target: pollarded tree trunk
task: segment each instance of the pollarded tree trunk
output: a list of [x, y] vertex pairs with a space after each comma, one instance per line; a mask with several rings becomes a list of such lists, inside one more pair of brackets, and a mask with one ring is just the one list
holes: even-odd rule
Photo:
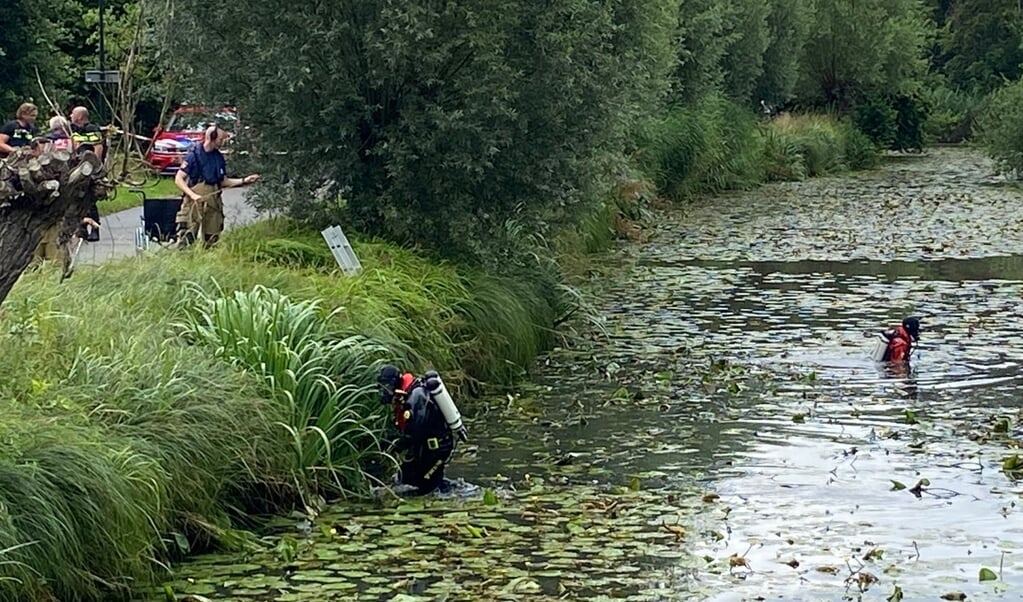
[[69, 243], [76, 228], [94, 202], [106, 197], [109, 188], [101, 181], [105, 174], [104, 167], [94, 153], [88, 152], [75, 155], [63, 150], [50, 150], [40, 153], [22, 147], [0, 162], [0, 304], [5, 299], [20, 276], [31, 263], [35, 249], [46, 231], [56, 224], [61, 224], [58, 242], [63, 258], [64, 276], [69, 275], [70, 261]]

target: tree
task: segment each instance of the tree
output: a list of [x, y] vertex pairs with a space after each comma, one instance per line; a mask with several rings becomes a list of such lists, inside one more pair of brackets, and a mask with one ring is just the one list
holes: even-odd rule
[[768, 24], [768, 18], [772, 9], [771, 5], [763, 0], [730, 0], [727, 22], [727, 43], [722, 61], [724, 91], [726, 95], [742, 105], [750, 105], [761, 99], [753, 99], [753, 93], [764, 72], [765, 53], [770, 43], [770, 30]]
[[105, 173], [99, 159], [91, 152], [73, 155], [66, 151], [47, 151], [38, 156], [29, 148], [19, 148], [9, 157], [0, 162], [0, 303], [4, 300], [32, 259], [34, 251], [44, 233], [55, 224], [62, 224], [59, 240], [64, 252], [64, 276], [70, 275], [68, 244], [72, 233], [94, 202], [106, 196], [108, 189], [101, 181]]
[[812, 18], [808, 0], [770, 0], [767, 4], [770, 10], [767, 22], [769, 33], [768, 47], [764, 50], [763, 70], [756, 84], [754, 94], [755, 100], [763, 100], [772, 105], [785, 103], [792, 99], [802, 63], [804, 47]]
[[942, 31], [941, 42], [942, 53], [939, 59], [940, 68], [948, 77], [953, 86], [977, 92], [987, 93], [999, 87], [1006, 81], [1014, 81], [1020, 78], [1023, 61], [1023, 13], [1020, 3], [1001, 0], [957, 0], [953, 6]]
[[879, 93], [899, 95], [912, 94], [926, 72], [926, 44], [931, 27], [918, 0], [812, 0], [814, 26], [810, 30], [804, 50], [798, 96], [813, 104], [847, 109], [861, 96]]
[[260, 204], [286, 207], [293, 215], [319, 223], [346, 218], [365, 231], [464, 258], [485, 256], [521, 242], [509, 234], [510, 221], [529, 226], [526, 231], [543, 233], [586, 212], [594, 197], [589, 190], [613, 161], [637, 112], [656, 105], [669, 62], [675, 14], [666, 0], [628, 2], [575, 0], [552, 3], [518, 0], [502, 3], [452, 1], [440, 4], [423, 0], [330, 3], [296, 0], [284, 12], [275, 0], [227, 3], [178, 0], [171, 25], [176, 34], [173, 49], [191, 70], [189, 82], [204, 101], [235, 101], [246, 124], [255, 132], [253, 154], [276, 152], [261, 168], [267, 184], [258, 192]]
[[65, 72], [66, 57], [57, 51], [57, 43], [60, 37], [60, 30], [53, 22], [53, 18], [63, 3], [43, 0], [5, 0], [0, 13], [3, 18], [4, 25], [0, 27], [0, 113], [2, 122], [11, 117], [19, 104], [38, 97], [40, 91], [37, 81], [36, 71], [49, 86], [59, 86], [66, 83]]
[[713, 92], [720, 91], [723, 84], [722, 62], [732, 38], [725, 35], [728, 27], [729, 5], [715, 0], [681, 0], [679, 11], [680, 34], [681, 38], [676, 76], [676, 100], [687, 103], [696, 101]]

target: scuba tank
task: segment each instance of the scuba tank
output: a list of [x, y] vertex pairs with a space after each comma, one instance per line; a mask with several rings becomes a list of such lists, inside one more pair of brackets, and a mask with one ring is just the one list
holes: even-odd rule
[[436, 371], [430, 371], [425, 374], [424, 383], [427, 389], [444, 416], [448, 427], [452, 433], [456, 433], [463, 441], [467, 440], [467, 435], [466, 430], [462, 422], [460, 412], [452, 399], [439, 375]]
[[878, 333], [874, 347], [871, 353], [871, 358], [876, 362], [883, 362], [888, 346], [889, 341], [884, 333]]

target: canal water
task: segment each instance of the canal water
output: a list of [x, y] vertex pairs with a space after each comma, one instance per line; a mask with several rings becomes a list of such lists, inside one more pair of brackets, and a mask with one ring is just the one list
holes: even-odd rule
[[[575, 324], [579, 336], [538, 360], [530, 384], [503, 398], [489, 399], [470, 415], [471, 444], [460, 449], [447, 474], [479, 485], [478, 495], [345, 505], [315, 518], [284, 517], [248, 551], [205, 556], [177, 567], [172, 592], [220, 600], [879, 600], [1023, 600], [1023, 461], [1014, 471], [1023, 438], [1023, 312], [1023, 199], [976, 151], [938, 147], [922, 155], [892, 157], [878, 170], [707, 198], [658, 215], [648, 242], [623, 244], [590, 292], [600, 320]], [[908, 370], [876, 365], [868, 355], [877, 331], [895, 325], [907, 314], [920, 317], [924, 332]]]

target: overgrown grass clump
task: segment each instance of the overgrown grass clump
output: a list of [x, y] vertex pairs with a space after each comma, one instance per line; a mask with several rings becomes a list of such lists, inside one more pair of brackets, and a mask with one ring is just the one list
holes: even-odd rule
[[656, 182], [660, 192], [670, 199], [678, 200], [727, 190], [746, 189], [770, 180], [793, 180], [874, 166], [879, 160], [878, 150], [868, 137], [847, 121], [827, 115], [784, 115], [766, 122], [758, 122], [750, 111], [722, 98], [710, 96], [694, 104], [675, 107], [660, 118], [646, 123], [637, 134], [637, 160], [642, 170]]
[[0, 600], [78, 600], [125, 593], [133, 584], [147, 581], [157, 568], [156, 559], [169, 557], [196, 543], [201, 545], [230, 526], [229, 513], [261, 506], [261, 495], [286, 486], [290, 470], [285, 443], [273, 425], [285, 418], [281, 409], [266, 401], [255, 378], [232, 370], [200, 348], [166, 343], [165, 322], [131, 311], [149, 301], [161, 287], [102, 291], [84, 278], [61, 292], [52, 285], [53, 271], [27, 278], [4, 308], [0, 341], [5, 359], [0, 368], [0, 548], [24, 545], [4, 555], [11, 562], [0, 566]]
[[377, 242], [355, 242], [364, 270], [354, 277], [342, 276], [319, 235], [276, 220], [229, 234], [217, 251], [168, 252], [149, 259], [84, 268], [62, 285], [53, 267], [25, 275], [0, 310], [0, 405], [0, 549], [9, 548], [0, 567], [0, 600], [97, 599], [125, 594], [132, 586], [147, 583], [168, 558], [230, 539], [232, 525], [252, 511], [273, 510], [305, 493], [362, 494], [373, 481], [365, 466], [385, 461], [377, 440], [387, 412], [377, 400], [373, 386], [378, 363], [391, 360], [416, 371], [437, 367], [460, 393], [470, 384], [513, 382], [552, 338], [552, 324], [566, 309], [565, 290], [545, 286], [552, 274], [538, 272], [534, 278], [501, 278], [423, 259], [411, 251]]
[[762, 130], [766, 143], [765, 177], [769, 180], [795, 180], [872, 167], [878, 163], [878, 151], [870, 139], [851, 124], [826, 115], [801, 115], [795, 116], [786, 114], [770, 121]]

